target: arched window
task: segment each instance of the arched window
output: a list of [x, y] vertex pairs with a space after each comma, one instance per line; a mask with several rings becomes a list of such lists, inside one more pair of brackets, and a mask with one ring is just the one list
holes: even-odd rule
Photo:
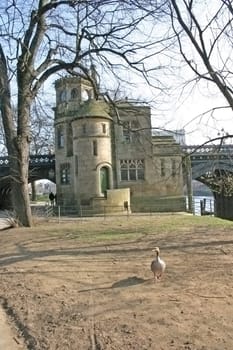
[[82, 101], [87, 101], [89, 98], [89, 94], [87, 90], [82, 90], [81, 97]]
[[100, 181], [101, 193], [106, 195], [106, 190], [109, 189], [109, 169], [106, 167], [102, 167], [100, 170]]
[[77, 88], [73, 88], [71, 91], [71, 98], [72, 100], [77, 98], [78, 96], [78, 89]]
[[66, 91], [64, 90], [62, 90], [59, 95], [59, 101], [61, 102], [65, 102], [66, 100]]
[[121, 181], [137, 181], [144, 180], [145, 172], [145, 167], [144, 160], [142, 159], [140, 160], [121, 160], [120, 163], [121, 177]]

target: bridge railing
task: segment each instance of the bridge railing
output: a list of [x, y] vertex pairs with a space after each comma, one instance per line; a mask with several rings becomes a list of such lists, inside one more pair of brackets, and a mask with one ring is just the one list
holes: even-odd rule
[[[29, 162], [29, 166], [45, 166], [56, 163], [55, 162], [55, 155], [53, 154], [47, 154], [43, 155], [30, 155]], [[2, 156], [4, 157], [0, 157], [0, 167], [9, 167], [9, 157], [7, 156]]]
[[44, 166], [42, 165], [48, 166], [46, 165], [55, 163], [55, 155], [53, 154], [49, 154], [47, 155], [34, 155], [30, 156], [29, 163], [30, 166]]
[[183, 153], [184, 152], [190, 154], [195, 154], [212, 153], [224, 153], [228, 154], [233, 153], [233, 144], [223, 144], [221, 145], [200, 145], [202, 146], [196, 145], [188, 145], [182, 146]]
[[9, 158], [6, 156], [2, 157], [0, 157], [0, 166], [7, 167], [9, 166]]

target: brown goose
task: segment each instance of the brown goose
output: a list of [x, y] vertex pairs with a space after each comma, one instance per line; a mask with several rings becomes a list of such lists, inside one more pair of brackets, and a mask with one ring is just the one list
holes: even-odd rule
[[151, 251], [156, 252], [156, 256], [154, 260], [151, 263], [151, 271], [153, 272], [154, 276], [154, 282], [155, 282], [161, 278], [163, 273], [164, 273], [166, 267], [166, 263], [161, 259], [159, 255], [160, 253], [160, 249], [157, 247], [156, 247]]

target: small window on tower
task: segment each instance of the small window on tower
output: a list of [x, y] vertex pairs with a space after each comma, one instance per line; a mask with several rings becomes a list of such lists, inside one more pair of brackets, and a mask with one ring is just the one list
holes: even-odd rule
[[94, 140], [93, 143], [93, 155], [96, 156], [98, 155], [97, 142], [97, 140]]
[[103, 123], [102, 126], [102, 131], [105, 135], [106, 133], [106, 124]]
[[71, 91], [71, 99], [76, 99], [78, 96], [78, 89], [77, 88], [73, 88]]
[[72, 156], [73, 154], [73, 131], [71, 123], [69, 123], [68, 125], [67, 123], [66, 130], [66, 148], [67, 156]]
[[86, 124], [83, 124], [82, 127], [82, 133], [85, 134], [86, 134]]
[[75, 173], [77, 176], [78, 172], [78, 157], [79, 156], [75, 155]]
[[164, 177], [165, 175], [165, 160], [163, 159], [161, 159], [160, 162], [161, 177]]
[[60, 127], [57, 131], [57, 144], [58, 148], [64, 148], [64, 130], [61, 128]]
[[176, 166], [176, 162], [173, 158], [172, 161], [172, 176], [175, 177], [177, 172]]

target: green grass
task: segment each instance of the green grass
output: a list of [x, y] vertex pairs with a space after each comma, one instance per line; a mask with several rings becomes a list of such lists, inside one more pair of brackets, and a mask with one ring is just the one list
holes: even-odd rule
[[41, 222], [30, 229], [18, 228], [19, 231], [29, 230], [33, 234], [42, 233], [48, 236], [53, 236], [58, 238], [56, 239], [75, 240], [81, 242], [102, 242], [130, 240], [134, 240], [147, 235], [161, 233], [176, 234], [180, 232], [192, 232], [199, 228], [204, 229], [233, 229], [233, 222], [213, 217], [206, 217], [187, 215], [168, 215], [143, 216], [134, 216], [113, 218], [109, 217], [105, 219], [97, 218], [67, 221], [58, 223], [57, 221], [46, 223]]

